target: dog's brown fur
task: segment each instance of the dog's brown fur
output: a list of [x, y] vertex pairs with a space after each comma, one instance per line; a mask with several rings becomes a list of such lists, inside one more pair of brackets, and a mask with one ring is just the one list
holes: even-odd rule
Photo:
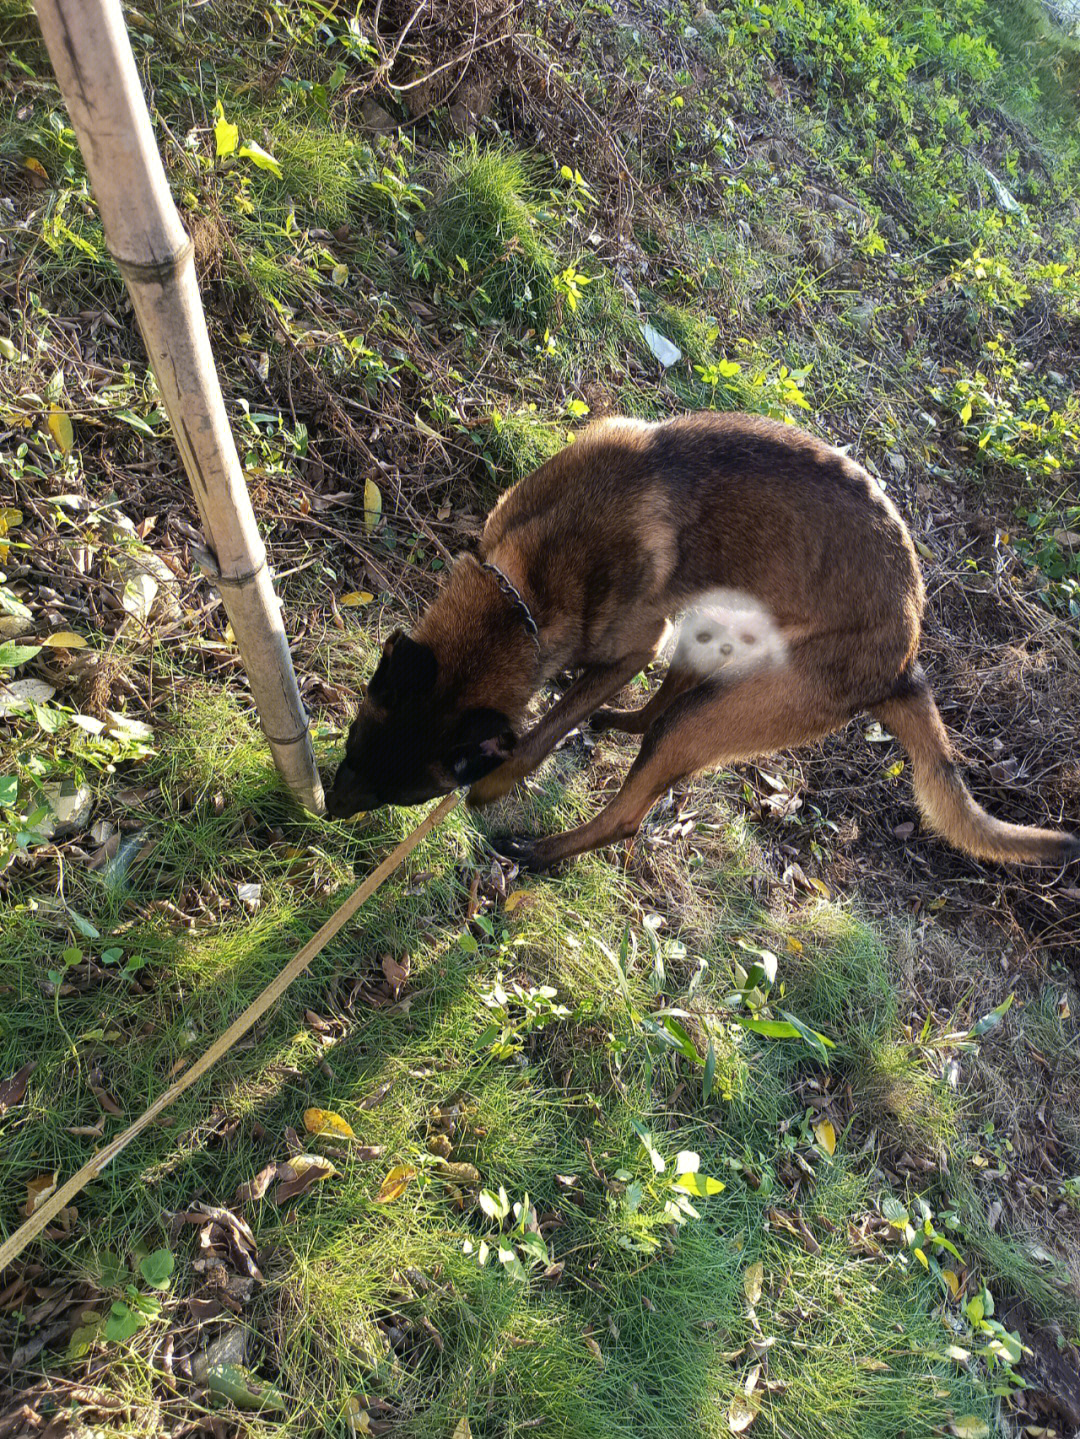
[[[672, 783], [695, 772], [818, 740], [867, 709], [892, 731], [911, 756], [917, 802], [929, 825], [972, 857], [1019, 863], [1061, 863], [1080, 854], [1080, 844], [1067, 834], [1000, 823], [975, 803], [957, 772], [946, 731], [917, 660], [924, 589], [912, 540], [896, 508], [866, 472], [826, 443], [791, 427], [746, 415], [701, 413], [654, 425], [619, 418], [600, 422], [502, 497], [488, 518], [480, 545], [481, 561], [495, 564], [522, 594], [539, 628], [537, 646], [499, 578], [471, 556], [462, 557], [410, 638], [392, 636], [356, 720], [328, 803], [341, 816], [380, 803], [410, 803], [470, 783], [469, 804], [484, 805], [501, 796], [542, 761], [571, 729], [593, 715], [593, 725], [645, 735], [619, 796], [593, 821], [561, 836], [506, 842], [507, 850], [537, 869], [634, 834], [654, 802]], [[672, 617], [705, 592], [721, 586], [755, 598], [780, 632], [782, 652], [750, 670], [700, 675], [675, 656], [659, 692], [636, 713], [599, 709], [658, 653]], [[530, 699], [544, 682], [567, 668], [582, 672], [558, 702], [521, 740], [516, 736]]]

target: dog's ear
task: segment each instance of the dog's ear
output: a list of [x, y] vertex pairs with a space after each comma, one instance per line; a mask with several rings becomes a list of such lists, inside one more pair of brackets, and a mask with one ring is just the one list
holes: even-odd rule
[[380, 705], [421, 694], [433, 686], [437, 676], [438, 668], [434, 653], [428, 646], [415, 642], [401, 630], [396, 630], [385, 642], [381, 660], [367, 688], [367, 695], [371, 700]]
[[471, 784], [497, 768], [512, 755], [517, 742], [517, 737], [506, 714], [488, 708], [475, 708], [464, 711], [453, 731], [446, 762], [458, 785]]

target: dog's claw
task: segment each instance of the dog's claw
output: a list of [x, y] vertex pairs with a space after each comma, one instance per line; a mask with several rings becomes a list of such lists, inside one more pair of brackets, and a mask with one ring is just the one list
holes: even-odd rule
[[489, 842], [498, 854], [517, 863], [520, 869], [535, 872], [541, 872], [551, 867], [542, 861], [537, 853], [536, 842], [527, 838], [504, 834], [500, 834], [491, 837]]

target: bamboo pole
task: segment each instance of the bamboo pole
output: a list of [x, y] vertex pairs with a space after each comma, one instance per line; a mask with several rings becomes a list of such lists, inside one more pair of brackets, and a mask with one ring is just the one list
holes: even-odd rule
[[110, 250], [125, 281], [202, 520], [221, 592], [275, 765], [296, 799], [312, 813], [323, 812], [323, 793], [285, 631], [222, 398], [195, 275], [193, 247], [173, 203], [142, 91], [119, 0], [34, 0], [37, 14], [56, 77], [80, 144]]

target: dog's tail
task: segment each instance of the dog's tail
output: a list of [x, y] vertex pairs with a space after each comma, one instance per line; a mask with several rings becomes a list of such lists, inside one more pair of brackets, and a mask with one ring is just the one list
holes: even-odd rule
[[925, 822], [952, 845], [974, 858], [1018, 864], [1063, 864], [1080, 856], [1080, 842], [1068, 833], [1005, 823], [992, 817], [973, 798], [960, 777], [953, 758], [952, 747], [925, 674], [918, 665], [913, 666], [891, 698], [873, 709], [875, 716], [895, 736], [911, 758], [916, 802]]

